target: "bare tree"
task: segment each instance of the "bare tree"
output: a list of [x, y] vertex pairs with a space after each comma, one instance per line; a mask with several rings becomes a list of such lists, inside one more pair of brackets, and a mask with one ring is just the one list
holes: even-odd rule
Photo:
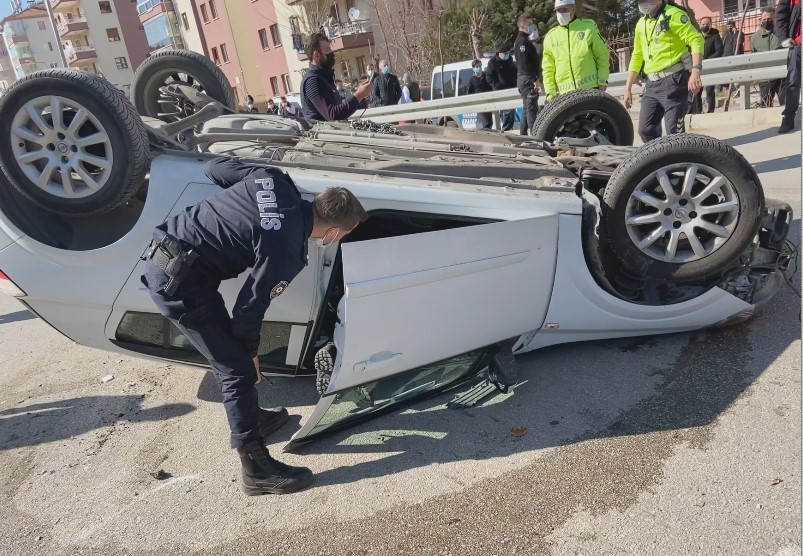
[[485, 27], [487, 20], [488, 13], [487, 10], [487, 5], [484, 4], [480, 7], [475, 7], [471, 9], [469, 24], [469, 34], [471, 42], [471, 46], [476, 59], [482, 59], [481, 39], [481, 35]]

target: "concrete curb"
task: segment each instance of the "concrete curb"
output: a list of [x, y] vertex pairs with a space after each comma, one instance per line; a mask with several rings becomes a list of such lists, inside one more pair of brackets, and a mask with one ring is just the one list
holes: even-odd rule
[[689, 115], [686, 120], [688, 130], [700, 131], [699, 130], [742, 127], [755, 128], [781, 124], [783, 107], [773, 107], [765, 108], [714, 113]]

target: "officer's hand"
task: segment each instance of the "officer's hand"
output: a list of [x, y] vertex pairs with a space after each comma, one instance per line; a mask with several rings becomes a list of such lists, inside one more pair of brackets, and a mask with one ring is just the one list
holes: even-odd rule
[[542, 87], [542, 85], [540, 81], [534, 81], [533, 86], [536, 91], [540, 90]]
[[372, 89], [372, 85], [370, 81], [365, 81], [359, 85], [353, 96], [359, 101], [361, 101], [368, 97]]
[[702, 88], [701, 78], [700, 70], [696, 69], [692, 69], [688, 84], [688, 90], [695, 93], [699, 92]]
[[625, 107], [629, 110], [632, 106], [632, 92], [628, 90], [624, 92], [624, 103]]
[[253, 362], [255, 367], [256, 375], [257, 378], [256, 381], [257, 384], [261, 382], [262, 378], [261, 371], [260, 373], [260, 368], [259, 357], [257, 356], [253, 358]]
[[603, 92], [607, 92], [606, 91], [608, 87], [607, 85], [599, 85], [599, 90]]

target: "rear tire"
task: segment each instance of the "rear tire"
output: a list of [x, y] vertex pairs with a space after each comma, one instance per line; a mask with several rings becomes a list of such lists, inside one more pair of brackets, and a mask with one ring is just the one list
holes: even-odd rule
[[634, 125], [627, 110], [618, 99], [600, 90], [593, 89], [570, 92], [559, 96], [541, 109], [530, 134], [537, 140], [552, 142], [558, 137], [586, 138], [590, 136], [590, 130], [594, 129], [614, 145], [623, 146], [632, 146], [634, 139]]
[[105, 79], [73, 70], [51, 69], [36, 72], [17, 81], [0, 100], [0, 170], [17, 191], [43, 209], [56, 214], [77, 217], [103, 213], [118, 207], [134, 195], [144, 182], [149, 164], [149, 142], [145, 126], [125, 96]]
[[164, 94], [161, 89], [168, 84], [175, 83], [193, 86], [232, 110], [236, 108], [235, 96], [226, 76], [211, 60], [195, 52], [183, 50], [171, 50], [155, 54], [146, 59], [136, 70], [131, 87], [131, 96], [134, 104], [141, 115], [157, 118], [167, 122], [173, 122], [190, 115], [196, 111], [194, 105], [181, 99], [176, 99]]
[[753, 168], [738, 151], [726, 144], [710, 137], [688, 134], [676, 134], [657, 139], [638, 149], [615, 170], [603, 193], [602, 222], [612, 249], [627, 268], [641, 276], [662, 280], [689, 281], [705, 279], [720, 273], [738, 262], [738, 258], [750, 245], [758, 232], [765, 204], [761, 184]]

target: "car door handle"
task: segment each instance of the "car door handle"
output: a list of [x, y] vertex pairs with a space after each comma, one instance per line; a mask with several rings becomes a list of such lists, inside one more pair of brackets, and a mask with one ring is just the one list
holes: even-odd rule
[[355, 363], [353, 369], [358, 372], [379, 370], [392, 364], [401, 359], [403, 353], [381, 352], [373, 355], [367, 360]]

